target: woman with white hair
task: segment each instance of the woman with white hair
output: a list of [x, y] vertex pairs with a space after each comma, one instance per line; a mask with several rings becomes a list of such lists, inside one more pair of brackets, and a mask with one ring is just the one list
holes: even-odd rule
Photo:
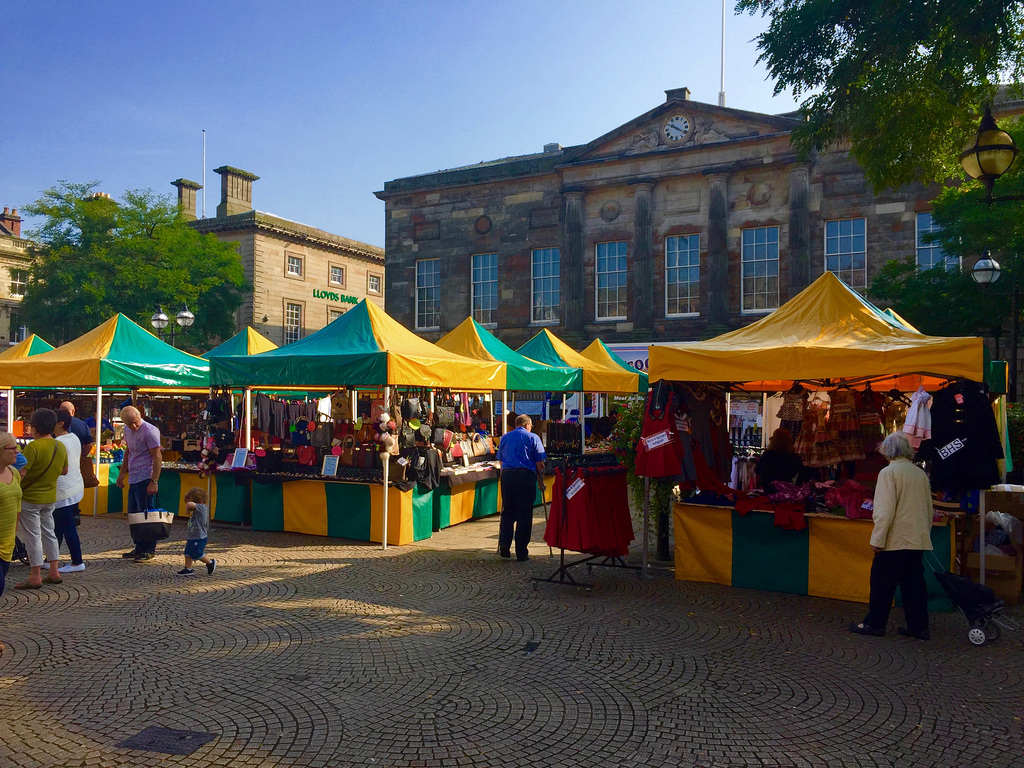
[[870, 542], [875, 553], [870, 574], [869, 610], [863, 621], [849, 625], [850, 631], [861, 635], [881, 636], [885, 634], [889, 613], [897, 586], [900, 587], [907, 626], [897, 629], [899, 634], [924, 640], [929, 639], [927, 597], [923, 566], [923, 552], [933, 550], [930, 538], [933, 510], [929, 479], [924, 471], [911, 462], [914, 452], [906, 435], [902, 431], [888, 434], [877, 450], [890, 463], [879, 474], [873, 502], [874, 526]]

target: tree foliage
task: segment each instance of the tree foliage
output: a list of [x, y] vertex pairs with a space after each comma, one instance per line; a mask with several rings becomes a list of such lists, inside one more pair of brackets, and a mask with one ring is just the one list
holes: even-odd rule
[[736, 12], [760, 13], [770, 18], [768, 29], [757, 38], [760, 55], [775, 83], [775, 94], [790, 89], [797, 97], [805, 96], [800, 107], [807, 122], [794, 131], [793, 142], [802, 152], [821, 151], [846, 142], [876, 190], [918, 180], [930, 183], [961, 175], [956, 157], [977, 128], [979, 112], [995, 96], [999, 82], [1010, 83], [1017, 95], [1024, 71], [1024, 13], [1020, 0], [737, 0]]
[[[1011, 295], [1014, 282], [1024, 289], [1024, 201], [998, 201], [988, 205], [983, 187], [975, 181], [945, 188], [933, 202], [932, 218], [940, 230], [928, 238], [940, 245], [947, 256], [959, 258], [964, 265], [964, 269], [950, 272], [940, 269], [918, 272], [914, 257], [888, 263], [871, 284], [871, 297], [888, 302], [923, 332], [938, 335], [986, 335], [998, 338], [1012, 328]], [[970, 268], [986, 250], [1001, 264], [1001, 275], [997, 282], [981, 287], [970, 275]], [[995, 196], [1024, 196], [1024, 161], [1018, 161], [996, 182]], [[1002, 126], [1020, 146], [1024, 139], [1024, 121], [1008, 121]]]
[[201, 235], [185, 222], [173, 201], [150, 190], [127, 190], [120, 202], [104, 197], [90, 197], [98, 182], [80, 184], [62, 181], [24, 209], [30, 215], [43, 217], [42, 223], [28, 235], [35, 243], [35, 257], [18, 319], [52, 343], [64, 344], [120, 312], [149, 330], [151, 314], [161, 305], [172, 319], [184, 304], [197, 316], [194, 326], [187, 331], [176, 329], [176, 346], [198, 350], [210, 348], [213, 339], [226, 338], [235, 332], [234, 311], [241, 305], [243, 294], [249, 287], [234, 245], [218, 241], [213, 235]]

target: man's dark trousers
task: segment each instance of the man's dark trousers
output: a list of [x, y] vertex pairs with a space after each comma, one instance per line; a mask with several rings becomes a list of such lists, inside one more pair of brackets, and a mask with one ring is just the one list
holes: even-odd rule
[[502, 497], [502, 509], [499, 528], [499, 552], [504, 556], [509, 556], [513, 537], [513, 527], [516, 553], [517, 559], [525, 559], [528, 554], [528, 547], [532, 535], [533, 507], [536, 496], [537, 476], [534, 471], [527, 469], [510, 469], [502, 471], [500, 480]]

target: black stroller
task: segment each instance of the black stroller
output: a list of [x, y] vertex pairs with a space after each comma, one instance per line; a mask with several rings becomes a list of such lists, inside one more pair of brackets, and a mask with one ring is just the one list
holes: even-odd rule
[[1019, 629], [1019, 624], [1009, 617], [1004, 615], [1005, 602], [997, 597], [991, 588], [974, 582], [969, 578], [948, 572], [943, 569], [935, 569], [934, 576], [954, 605], [962, 611], [969, 623], [968, 638], [972, 644], [979, 647], [1000, 637], [1002, 628], [1013, 630]]
[[25, 565], [30, 565], [26, 547], [22, 541], [16, 537], [12, 557], [12, 561], [19, 561]]

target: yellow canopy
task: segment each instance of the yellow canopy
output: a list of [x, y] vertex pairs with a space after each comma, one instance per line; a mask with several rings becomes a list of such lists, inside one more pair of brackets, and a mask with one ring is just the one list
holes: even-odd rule
[[735, 382], [748, 382], [748, 389], [773, 390], [792, 380], [851, 379], [919, 374], [941, 378], [961, 376], [976, 381], [983, 380], [983, 341], [977, 337], [933, 337], [907, 330], [843, 284], [834, 274], [828, 272], [773, 313], [750, 325], [704, 342], [658, 344], [650, 346], [649, 373], [651, 380]]
[[645, 373], [635, 370], [608, 348], [602, 340], [598, 338], [581, 352], [582, 356], [607, 367], [614, 368], [619, 368], [637, 376], [638, 393], [646, 393], [648, 389], [648, 377]]
[[55, 348], [36, 334], [31, 334], [21, 342], [0, 352], [0, 360], [22, 359], [43, 353]]
[[0, 379], [14, 387], [129, 387], [156, 386], [209, 388], [209, 370], [207, 361], [166, 344], [122, 314], [118, 314], [94, 329], [58, 348], [23, 359], [0, 360]]
[[584, 356], [570, 347], [547, 329], [543, 329], [517, 351], [525, 356], [549, 365], [583, 369], [583, 387], [585, 392], [637, 393], [639, 389], [639, 375], [635, 372], [631, 373], [615, 365], [607, 365]]

